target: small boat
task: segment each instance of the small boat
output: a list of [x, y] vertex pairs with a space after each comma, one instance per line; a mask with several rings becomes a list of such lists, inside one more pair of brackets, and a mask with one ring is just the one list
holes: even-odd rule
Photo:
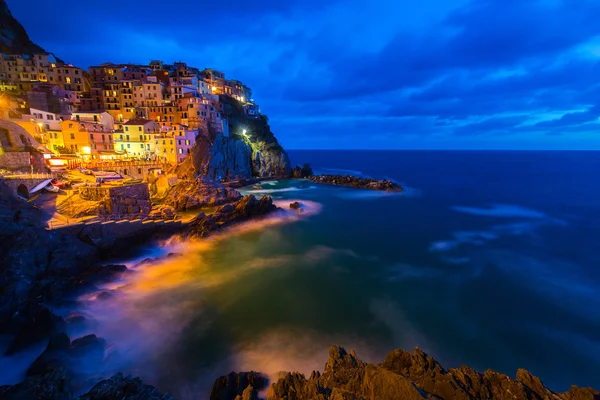
[[259, 190], [263, 188], [260, 186], [255, 185], [254, 187], [253, 185], [253, 189], [259, 189]]
[[59, 189], [63, 189], [66, 187], [67, 183], [68, 182], [56, 179], [52, 179], [50, 183], [51, 183], [51, 185], [58, 188]]
[[46, 191], [54, 193], [58, 193], [60, 189], [59, 188], [59, 187], [54, 186], [51, 184], [50, 184], [43, 188], [46, 190]]
[[39, 184], [29, 191], [30, 194], [33, 194], [43, 189], [47, 186], [49, 185], [52, 180], [50, 179], [46, 180], [45, 180]]
[[112, 175], [98, 176], [96, 178], [96, 182], [99, 183], [114, 181], [121, 180], [125, 179], [119, 174], [114, 174], [116, 175]]

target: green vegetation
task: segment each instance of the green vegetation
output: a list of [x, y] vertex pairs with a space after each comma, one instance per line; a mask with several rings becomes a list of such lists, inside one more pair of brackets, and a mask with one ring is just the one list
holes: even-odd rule
[[60, 154], [69, 154], [67, 155], [75, 154], [74, 151], [67, 147], [63, 146], [57, 146], [56, 151]]
[[[279, 151], [283, 150], [273, 133], [272, 133], [268, 124], [268, 118], [266, 115], [252, 116], [245, 115], [243, 104], [237, 100], [229, 96], [221, 95], [219, 101], [224, 104], [225, 112], [229, 119], [230, 135], [247, 143], [256, 151]], [[244, 129], [246, 132], [244, 135]]]

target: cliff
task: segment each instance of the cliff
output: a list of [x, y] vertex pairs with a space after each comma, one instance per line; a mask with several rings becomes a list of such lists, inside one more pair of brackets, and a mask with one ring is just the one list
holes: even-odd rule
[[0, 0], [0, 52], [11, 54], [20, 54], [45, 53], [45, 50], [31, 41], [25, 29], [12, 15], [5, 1], [6, 0]]
[[190, 155], [175, 171], [179, 177], [191, 179], [198, 176], [205, 177], [211, 180], [227, 180], [248, 179], [255, 177], [290, 176], [292, 172], [289, 158], [270, 129], [267, 118], [263, 115], [254, 117], [245, 115], [242, 104], [233, 98], [226, 96], [220, 96], [220, 100], [225, 106], [225, 114], [229, 118], [230, 132], [229, 137], [210, 131], [200, 133]]

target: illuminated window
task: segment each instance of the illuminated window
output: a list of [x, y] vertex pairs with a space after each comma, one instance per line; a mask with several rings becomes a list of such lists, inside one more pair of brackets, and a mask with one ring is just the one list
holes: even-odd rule
[[67, 84], [70, 84], [71, 82], [71, 78], [70, 77], [66, 77], [65, 80]]

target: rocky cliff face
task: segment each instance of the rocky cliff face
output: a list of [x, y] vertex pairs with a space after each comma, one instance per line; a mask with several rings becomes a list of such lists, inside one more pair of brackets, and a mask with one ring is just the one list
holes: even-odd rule
[[252, 149], [248, 144], [233, 137], [226, 137], [223, 135], [218, 135], [215, 139], [210, 155], [210, 159], [206, 175], [210, 180], [220, 180], [225, 178], [234, 179], [238, 177], [246, 179], [252, 177], [253, 173], [251, 162]]
[[258, 142], [253, 150], [252, 159], [252, 165], [253, 175], [258, 177], [281, 176], [288, 176], [291, 174], [292, 170], [289, 158], [286, 152], [278, 146], [262, 142]]
[[[412, 353], [400, 350], [391, 351], [382, 364], [366, 363], [360, 360], [353, 351], [347, 353], [345, 349], [339, 346], [331, 346], [323, 372], [315, 371], [308, 378], [300, 373], [281, 373], [279, 379], [271, 384], [267, 394], [267, 400], [335, 400], [400, 399], [414, 400], [421, 399], [473, 400], [479, 399], [514, 400], [540, 400], [544, 399], [567, 400], [600, 400], [600, 392], [590, 388], [581, 388], [574, 386], [568, 392], [560, 394], [552, 391], [546, 387], [540, 379], [521, 369], [517, 371], [516, 379], [489, 370], [482, 374], [466, 366], [455, 369], [446, 370], [434, 359], [418, 349]], [[239, 395], [247, 393], [249, 398], [257, 398], [256, 384], [248, 379], [242, 379], [250, 373], [240, 373], [240, 380], [230, 374], [217, 380], [213, 388], [211, 399], [232, 400], [245, 397]], [[222, 388], [231, 386], [227, 392]], [[229, 392], [229, 397], [222, 395]]]
[[286, 152], [278, 146], [260, 141], [253, 142], [252, 138], [248, 139], [241, 139], [235, 136], [226, 137], [222, 135], [218, 135], [215, 140], [209, 156], [209, 160], [205, 176], [213, 180], [226, 179], [235, 179], [239, 178], [248, 179], [254, 177], [287, 176], [291, 175], [291, 168], [289, 158]]
[[5, 1], [6, 0], [0, 0], [0, 52], [11, 54], [20, 54], [45, 53], [44, 49], [32, 42], [29, 37], [25, 29], [12, 15]]

